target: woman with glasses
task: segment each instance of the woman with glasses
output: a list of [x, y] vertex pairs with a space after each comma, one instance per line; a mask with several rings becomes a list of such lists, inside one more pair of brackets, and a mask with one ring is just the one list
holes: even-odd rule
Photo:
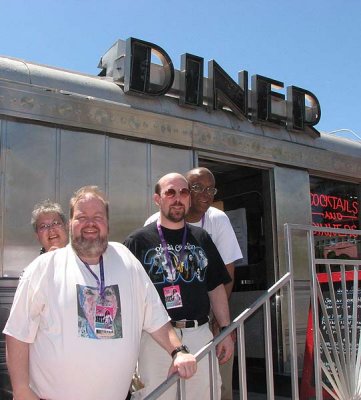
[[60, 248], [65, 247], [68, 242], [67, 223], [65, 215], [60, 205], [48, 199], [40, 203], [36, 204], [32, 212], [31, 223], [35, 232], [36, 236], [42, 247], [41, 246], [40, 254]]

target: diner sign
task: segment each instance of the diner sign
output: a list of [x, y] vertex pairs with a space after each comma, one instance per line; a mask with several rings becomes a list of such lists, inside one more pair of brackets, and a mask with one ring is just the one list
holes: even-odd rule
[[[221, 109], [231, 110], [239, 119], [261, 124], [270, 124], [274, 126], [283, 127], [290, 131], [304, 131], [315, 137], [320, 137], [319, 132], [314, 128], [321, 118], [321, 110], [319, 102], [316, 96], [308, 90], [295, 86], [287, 86], [286, 95], [276, 90], [284, 89], [284, 82], [259, 75], [252, 75], [251, 80], [251, 88], [248, 87], [248, 71], [240, 71], [237, 84], [215, 60], [208, 61], [208, 75], [206, 95], [204, 96], [203, 84], [204, 80], [204, 58], [187, 53], [181, 55], [181, 66], [179, 84], [179, 105], [192, 108], [205, 107], [210, 112]], [[124, 93], [155, 97], [166, 95], [172, 88], [175, 77], [175, 72], [172, 60], [165, 50], [153, 43], [129, 37], [126, 42], [124, 81]], [[159, 82], [151, 81], [152, 55], [157, 56], [161, 62], [162, 75], [163, 79]]]

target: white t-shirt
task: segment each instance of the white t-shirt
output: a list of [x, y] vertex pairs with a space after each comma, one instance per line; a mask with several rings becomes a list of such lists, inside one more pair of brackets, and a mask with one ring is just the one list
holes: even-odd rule
[[[40, 398], [56, 400], [77, 400], [81, 399], [94, 400], [109, 400], [124, 399], [127, 394], [138, 356], [142, 329], [152, 334], [170, 319], [153, 285], [142, 266], [126, 247], [119, 243], [110, 243], [103, 256], [105, 290], [101, 298], [96, 279], [77, 256], [70, 245], [58, 250], [41, 255], [28, 266], [21, 277], [4, 333], [29, 344], [29, 370], [31, 387]], [[90, 267], [99, 278], [100, 269], [99, 265]]]
[[[223, 261], [226, 265], [242, 258], [242, 253], [233, 228], [227, 215], [222, 211], [214, 207], [210, 207], [205, 214], [204, 223], [202, 227], [202, 220], [189, 224], [200, 227], [206, 230], [211, 237], [221, 256]], [[159, 218], [159, 211], [147, 219], [144, 225], [147, 225], [155, 221]]]

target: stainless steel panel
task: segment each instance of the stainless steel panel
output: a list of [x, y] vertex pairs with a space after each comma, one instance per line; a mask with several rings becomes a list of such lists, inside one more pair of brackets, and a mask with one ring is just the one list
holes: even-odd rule
[[106, 177], [107, 173], [106, 168], [107, 164], [106, 143], [106, 139], [105, 135], [100, 135], [74, 131], [68, 131], [62, 130], [61, 133], [59, 153], [59, 182], [60, 192], [59, 196], [62, 204], [66, 205], [66, 210], [68, 210], [68, 203], [70, 198], [74, 191], [85, 185], [97, 185], [106, 192]]
[[[279, 267], [279, 272], [275, 271], [276, 279], [286, 272], [284, 223], [290, 223], [310, 225], [312, 221], [310, 198], [310, 187], [309, 176], [306, 171], [298, 170], [287, 168], [275, 167], [273, 176], [274, 178], [274, 188], [278, 253]], [[300, 232], [298, 235], [294, 235], [293, 248], [294, 264], [293, 264], [295, 296], [295, 309], [297, 325], [296, 328], [297, 334], [295, 340], [297, 340], [298, 357], [302, 362], [304, 349], [308, 310], [307, 304], [309, 300], [309, 292], [307, 291], [309, 275], [308, 267], [307, 237], [305, 233]], [[280, 311], [276, 317], [280, 319], [282, 332], [279, 332], [278, 339], [282, 338], [283, 356], [284, 368], [288, 369], [290, 365], [289, 343], [288, 336], [289, 329], [287, 315], [287, 292], [280, 298]]]
[[[206, 150], [238, 157], [245, 157], [250, 160], [270, 163], [333, 175], [337, 174], [340, 180], [344, 178], [359, 181], [361, 176], [361, 144], [343, 139], [341, 147], [340, 141], [332, 137], [323, 137], [316, 139], [305, 133], [287, 131], [280, 127], [256, 125], [248, 121], [241, 121], [231, 114], [220, 111], [210, 114], [204, 109], [193, 111], [179, 106], [176, 99], [167, 97], [152, 99], [124, 95], [119, 87], [114, 84], [114, 89], [120, 97], [116, 100], [109, 101], [105, 95], [110, 82], [103, 82], [97, 78], [79, 76], [83, 86], [94, 90], [94, 96], [85, 96], [75, 83], [71, 93], [0, 79], [0, 113], [4, 115], [42, 121], [75, 128], [89, 129], [100, 132], [104, 131], [159, 143], [183, 146], [197, 150]], [[66, 87], [70, 84], [68, 75], [64, 73], [62, 84]], [[104, 89], [100, 95], [96, 89], [104, 83]], [[237, 123], [227, 124], [230, 119]]]
[[110, 210], [110, 236], [111, 240], [122, 242], [128, 234], [137, 228], [143, 226], [145, 220], [147, 216], [148, 189], [147, 174], [147, 149], [149, 145], [144, 143], [128, 141], [114, 138], [109, 138], [109, 188]]
[[[310, 196], [310, 189], [309, 174], [305, 171], [279, 167], [274, 167], [274, 188], [275, 204], [278, 248], [279, 260], [279, 267], [281, 274], [285, 272], [284, 237], [283, 227], [285, 223], [308, 224], [312, 223]], [[297, 257], [299, 261], [295, 263], [294, 268], [295, 279], [308, 279], [308, 271], [303, 267], [307, 261], [307, 242], [301, 238], [295, 249]], [[279, 275], [276, 270], [276, 277]]]
[[109, 196], [111, 225], [110, 240], [121, 241], [132, 231], [142, 225], [151, 212], [154, 183], [164, 174], [173, 171], [186, 172], [192, 165], [192, 151], [126, 140], [101, 134], [63, 130], [30, 124], [2, 121], [2, 151], [1, 165], [3, 181], [1, 189], [2, 197], [2, 215], [3, 263], [1, 276], [19, 276], [20, 272], [38, 255], [39, 246], [30, 224], [31, 212], [35, 203], [48, 198], [60, 202], [67, 214], [69, 200], [74, 191], [85, 185], [99, 185]]
[[30, 224], [31, 212], [35, 203], [47, 198], [55, 199], [56, 147], [56, 129], [47, 127], [10, 122], [6, 123], [4, 147], [2, 154], [4, 158], [2, 165], [4, 177], [3, 182], [4, 187], [2, 191], [4, 198], [2, 235], [4, 244], [3, 271], [3, 276], [18, 276], [20, 271], [39, 253], [39, 246]]

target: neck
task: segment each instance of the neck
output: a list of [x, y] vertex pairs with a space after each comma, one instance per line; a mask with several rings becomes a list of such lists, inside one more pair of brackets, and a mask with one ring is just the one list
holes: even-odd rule
[[183, 228], [185, 224], [185, 220], [184, 219], [178, 222], [174, 222], [167, 219], [160, 215], [159, 221], [161, 226], [162, 226], [169, 229], [175, 230]]
[[189, 210], [189, 211], [186, 216], [186, 221], [191, 223], [195, 223], [200, 221], [204, 215], [203, 213], [196, 212]]
[[99, 262], [100, 258], [98, 257], [82, 257], [84, 256], [80, 257], [81, 260], [89, 265], [97, 265]]

